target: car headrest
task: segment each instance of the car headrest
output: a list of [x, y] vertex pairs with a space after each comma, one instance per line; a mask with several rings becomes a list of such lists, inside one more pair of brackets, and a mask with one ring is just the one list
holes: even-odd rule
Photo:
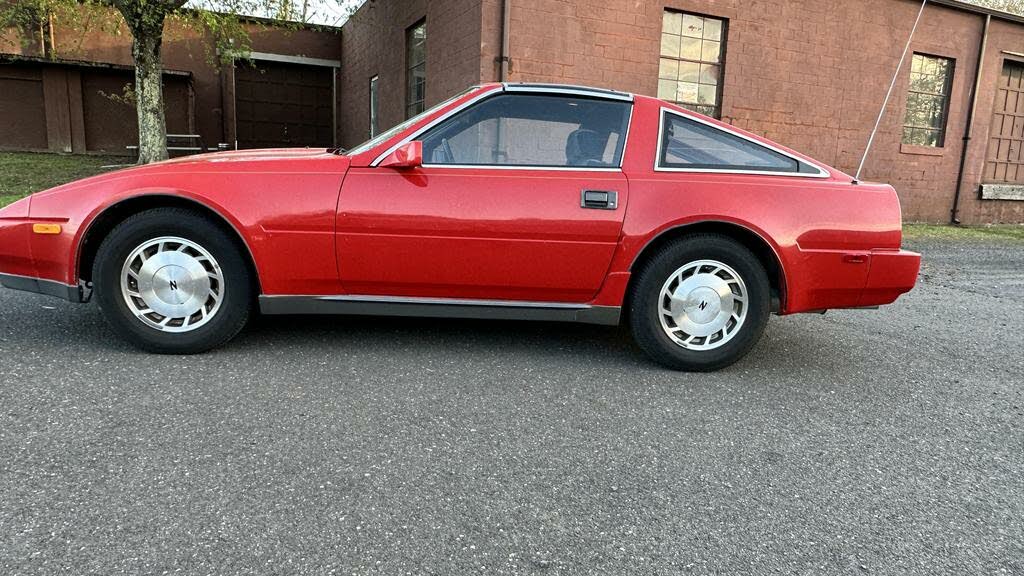
[[605, 143], [598, 132], [587, 129], [577, 129], [568, 136], [566, 144], [566, 158], [569, 166], [581, 166], [590, 165], [601, 162], [604, 153]]

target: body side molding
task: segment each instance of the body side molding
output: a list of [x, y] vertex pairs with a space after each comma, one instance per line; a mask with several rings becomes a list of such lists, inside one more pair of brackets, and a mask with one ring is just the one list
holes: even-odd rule
[[288, 314], [405, 316], [416, 317], [549, 321], [572, 322], [603, 325], [618, 325], [621, 313], [621, 307], [593, 306], [585, 304], [490, 300], [477, 300], [348, 295], [332, 296], [276, 296], [260, 295], [259, 302], [261, 313], [269, 315]]
[[55, 297], [74, 303], [82, 303], [88, 300], [81, 286], [68, 285], [54, 280], [17, 275], [0, 273], [0, 285], [13, 290], [29, 292]]

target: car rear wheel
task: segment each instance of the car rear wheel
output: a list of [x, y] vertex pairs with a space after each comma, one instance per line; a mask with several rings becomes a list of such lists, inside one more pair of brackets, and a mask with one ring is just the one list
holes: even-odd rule
[[252, 279], [242, 251], [234, 240], [214, 223], [197, 212], [176, 208], [165, 208], [146, 211], [128, 218], [114, 229], [102, 243], [95, 259], [93, 278], [95, 297], [106, 318], [118, 334], [134, 345], [151, 352], [171, 354], [189, 354], [202, 352], [226, 343], [244, 327], [250, 315], [253, 298]]
[[701, 234], [688, 237], [668, 245], [646, 263], [639, 272], [629, 306], [631, 329], [639, 346], [657, 362], [674, 369], [692, 371], [712, 371], [728, 366], [745, 356], [758, 341], [764, 330], [770, 310], [770, 288], [764, 267], [748, 249], [728, 236]]

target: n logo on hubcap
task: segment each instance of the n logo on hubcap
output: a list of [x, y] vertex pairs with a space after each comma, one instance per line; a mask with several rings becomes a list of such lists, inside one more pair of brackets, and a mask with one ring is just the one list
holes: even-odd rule
[[170, 281], [169, 282], [169, 288], [172, 290], [177, 290], [178, 286], [176, 281], [172, 280]]
[[706, 309], [707, 305], [708, 305], [706, 301], [702, 301], [699, 306], [699, 309], [702, 311]]

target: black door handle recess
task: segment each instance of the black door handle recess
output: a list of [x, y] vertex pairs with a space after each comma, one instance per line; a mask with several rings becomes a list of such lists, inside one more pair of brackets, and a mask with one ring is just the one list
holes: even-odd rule
[[613, 210], [617, 209], [617, 200], [618, 196], [617, 192], [611, 191], [589, 190], [583, 190], [581, 193], [581, 207], [588, 209], [598, 209]]

